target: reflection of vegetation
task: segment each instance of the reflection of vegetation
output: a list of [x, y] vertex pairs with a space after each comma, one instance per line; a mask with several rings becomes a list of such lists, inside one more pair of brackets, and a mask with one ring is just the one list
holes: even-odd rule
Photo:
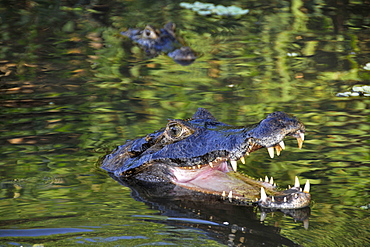
[[365, 96], [369, 97], [370, 95], [370, 86], [353, 86], [352, 88], [352, 92], [337, 93], [336, 96], [341, 97], [358, 96]]
[[[352, 1], [348, 6], [327, 9], [320, 1], [293, 1], [291, 6], [284, 0], [263, 7], [259, 1], [238, 1], [231, 3], [252, 10], [249, 14], [236, 19], [200, 16], [173, 3], [164, 6], [162, 1], [106, 1], [102, 4], [70, 4], [64, 1], [4, 1], [0, 2], [1, 31], [0, 64], [2, 125], [0, 176], [2, 183], [1, 196], [2, 220], [33, 218], [45, 215], [74, 215], [78, 218], [62, 221], [67, 227], [84, 218], [87, 225], [117, 222], [116, 214], [126, 212], [122, 217], [122, 224], [137, 225], [130, 215], [140, 212], [151, 214], [144, 204], [131, 200], [127, 189], [96, 173], [92, 165], [103, 152], [91, 155], [91, 150], [111, 148], [127, 139], [146, 134], [164, 125], [167, 118], [187, 118], [200, 106], [207, 108], [222, 121], [237, 125], [256, 121], [269, 112], [282, 110], [296, 114], [307, 126], [307, 140], [303, 150], [298, 150], [293, 142], [287, 141], [288, 149], [278, 158], [271, 161], [263, 151], [249, 157], [249, 163], [240, 168], [253, 176], [273, 175], [283, 188], [290, 183], [297, 174], [312, 181], [312, 192], [315, 202], [310, 234], [297, 230], [285, 220], [283, 234], [301, 243], [309, 239], [314, 245], [348, 233], [356, 237], [358, 246], [365, 242], [360, 235], [367, 235], [355, 229], [366, 229], [369, 225], [364, 210], [358, 212], [358, 207], [368, 203], [369, 128], [368, 123], [369, 108], [365, 98], [336, 98], [335, 93], [348, 90], [357, 84], [368, 84], [370, 77], [366, 65], [369, 61], [368, 39], [370, 34], [362, 31], [370, 21], [365, 13], [368, 7]], [[179, 34], [201, 57], [188, 68], [178, 65], [165, 55], [147, 60], [142, 51], [119, 35], [120, 31], [129, 27], [142, 27], [148, 24], [161, 25], [169, 21], [176, 22]], [[161, 224], [144, 224], [148, 232], [165, 227]], [[41, 226], [35, 221], [16, 225], [22, 228]], [[43, 226], [59, 226], [61, 221], [49, 219]], [[334, 225], [335, 229], [327, 230]]]
[[213, 14], [221, 16], [238, 16], [243, 15], [248, 13], [249, 11], [248, 9], [244, 10], [239, 7], [235, 6], [231, 6], [225, 7], [227, 6], [219, 5], [215, 6], [214, 4], [210, 3], [203, 3], [199, 2], [191, 3], [184, 2], [180, 3], [181, 7], [192, 10], [196, 12], [200, 15], [211, 15]]

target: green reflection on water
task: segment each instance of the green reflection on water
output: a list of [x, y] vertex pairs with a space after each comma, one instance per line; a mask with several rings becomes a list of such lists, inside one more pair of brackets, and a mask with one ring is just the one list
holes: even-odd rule
[[[362, 68], [369, 61], [368, 36], [363, 30], [368, 27], [369, 17], [361, 12], [366, 6], [351, 1], [350, 6], [360, 11], [344, 15], [340, 11], [350, 9], [334, 7], [328, 11], [322, 2], [315, 2], [310, 6], [299, 1], [287, 2], [279, 1], [266, 7], [253, 0], [249, 4], [237, 1], [232, 4], [251, 9], [250, 13], [242, 18], [221, 20], [197, 15], [179, 8], [175, 2], [163, 7], [162, 1], [109, 1], [107, 9], [91, 5], [69, 6], [65, 3], [50, 3], [43, 1], [30, 1], [27, 6], [20, 6], [16, 1], [2, 2], [0, 8], [8, 10], [1, 13], [1, 96], [0, 103], [2, 108], [0, 177], [1, 181], [1, 228], [83, 227], [94, 229], [93, 233], [25, 239], [5, 239], [22, 243], [46, 243], [53, 245], [84, 243], [101, 240], [105, 245], [115, 244], [134, 245], [165, 242], [181, 244], [184, 238], [194, 245], [198, 244], [217, 245], [217, 243], [198, 229], [187, 230], [161, 223], [139, 220], [131, 215], [155, 215], [159, 212], [131, 198], [130, 191], [105, 175], [98, 167], [98, 161], [105, 153], [126, 140], [149, 133], [164, 126], [168, 118], [189, 118], [199, 106], [209, 109], [219, 120], [236, 125], [259, 121], [269, 112], [281, 110], [297, 115], [307, 126], [307, 139], [301, 151], [293, 140], [287, 140], [287, 148], [281, 156], [271, 161], [263, 150], [248, 157], [248, 163], [239, 169], [255, 177], [273, 176], [282, 189], [292, 182], [295, 175], [311, 180], [314, 203], [309, 231], [279, 214], [269, 217], [265, 223], [272, 226], [279, 221], [282, 235], [305, 246], [321, 244], [329, 246], [342, 244], [365, 245], [369, 227], [368, 211], [359, 208], [369, 203], [369, 99], [357, 97], [349, 99], [335, 98], [336, 93], [350, 89], [354, 84], [369, 83], [370, 73]], [[183, 68], [164, 55], [151, 59], [118, 32], [130, 27], [161, 26], [168, 21], [174, 21], [178, 28], [177, 32], [200, 57], [191, 65]], [[108, 237], [135, 236], [141, 238], [125, 239], [109, 242]], [[348, 26], [336, 24], [338, 16], [343, 16]], [[90, 13], [101, 10], [94, 19]]]

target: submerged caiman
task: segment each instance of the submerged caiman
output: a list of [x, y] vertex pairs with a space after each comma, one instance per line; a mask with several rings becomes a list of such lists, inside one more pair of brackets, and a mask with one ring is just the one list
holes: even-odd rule
[[283, 140], [286, 136], [294, 136], [297, 140], [300, 149], [304, 140], [305, 126], [295, 118], [283, 112], [275, 112], [270, 114], [263, 120], [257, 124], [240, 127], [233, 126], [220, 122], [207, 110], [199, 108], [192, 118], [185, 120], [173, 119], [169, 120], [166, 127], [144, 137], [129, 141], [116, 149], [103, 160], [102, 168], [109, 172], [112, 177], [119, 181], [126, 181], [130, 184], [146, 187], [169, 196], [182, 196], [198, 198], [206, 195], [233, 203], [246, 205], [257, 204], [263, 208], [284, 209], [294, 209], [307, 207], [310, 203], [309, 182], [302, 189], [297, 178], [293, 187], [283, 191], [277, 191], [273, 178], [256, 180], [237, 172], [237, 161], [241, 160], [244, 164], [244, 157], [257, 150], [266, 147], [272, 159], [275, 149], [278, 156], [285, 147]]
[[130, 28], [127, 31], [121, 32], [122, 35], [128, 37], [133, 41], [139, 45], [146, 53], [150, 58], [155, 57], [162, 53], [166, 54], [170, 57], [176, 62], [181, 65], [189, 65], [195, 61], [196, 57], [195, 53], [191, 49], [191, 48], [182, 44], [181, 39], [177, 38], [175, 32], [175, 24], [169, 21], [162, 29], [157, 29], [151, 25], [147, 25], [143, 30]]

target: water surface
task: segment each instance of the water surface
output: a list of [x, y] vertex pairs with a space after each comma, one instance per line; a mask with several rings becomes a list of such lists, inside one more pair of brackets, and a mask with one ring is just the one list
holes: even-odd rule
[[[81, 1], [77, 5], [64, 2], [27, 1], [25, 5], [12, 1], [1, 1], [0, 103], [1, 107], [0, 168], [0, 241], [3, 246], [145, 246], [149, 245], [210, 246], [234, 245], [257, 246], [364, 246], [369, 244], [369, 164], [369, 97], [336, 97], [336, 93], [348, 91], [355, 85], [370, 85], [370, 73], [365, 67], [370, 61], [369, 6], [360, 2], [334, 5], [329, 1], [312, 1], [305, 4], [301, 1], [248, 1], [217, 1], [226, 6], [233, 4], [251, 11], [246, 15], [234, 17], [202, 16], [179, 6], [180, 1], [116, 1], [101, 4]], [[312, 204], [309, 228], [305, 230], [303, 223], [281, 213], [268, 214], [264, 221], [260, 223], [260, 212], [257, 208], [205, 205], [144, 200], [112, 179], [99, 168], [101, 159], [106, 153], [127, 140], [149, 133], [164, 126], [169, 118], [189, 118], [199, 106], [209, 110], [221, 121], [236, 125], [258, 122], [269, 113], [279, 110], [293, 114], [306, 124], [307, 133], [303, 149], [298, 149], [295, 139], [288, 139], [281, 156], [270, 159], [266, 151], [261, 150], [248, 157], [246, 165], [239, 164], [239, 170], [255, 177], [273, 176], [281, 189], [292, 183], [296, 174], [303, 181], [309, 179], [312, 185]], [[149, 24], [160, 27], [170, 20], [177, 24], [177, 33], [199, 56], [190, 66], [181, 66], [164, 54], [151, 59], [129, 40], [118, 33], [132, 27], [142, 28]]]

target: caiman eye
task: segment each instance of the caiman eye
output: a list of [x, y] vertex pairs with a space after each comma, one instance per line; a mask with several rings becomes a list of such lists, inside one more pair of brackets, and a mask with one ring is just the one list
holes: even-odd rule
[[167, 142], [174, 142], [179, 141], [193, 134], [195, 130], [189, 126], [187, 125], [186, 121], [178, 120], [170, 120], [168, 124], [167, 125], [165, 132], [164, 130], [164, 135]]
[[183, 131], [183, 130], [182, 126], [176, 123], [175, 123], [168, 125], [168, 133], [170, 136], [175, 138], [181, 136], [181, 135]]
[[146, 30], [145, 28], [144, 33], [148, 38], [151, 34], [151, 30], [147, 29]]

